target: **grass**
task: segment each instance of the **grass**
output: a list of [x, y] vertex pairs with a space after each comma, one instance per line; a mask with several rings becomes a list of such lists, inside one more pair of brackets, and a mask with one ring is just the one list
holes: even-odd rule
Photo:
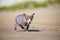
[[48, 6], [44, 3], [40, 3], [34, 2], [24, 2], [26, 3], [21, 3], [17, 5], [15, 5], [8, 7], [0, 7], [0, 11], [5, 10], [19, 10], [29, 8], [34, 8], [43, 7]]
[[48, 3], [53, 4], [55, 3], [60, 4], [60, 0], [48, 0]]
[[[7, 10], [7, 11], [11, 10], [15, 11], [16, 10], [26, 9], [30, 8], [34, 8], [45, 7], [47, 6], [47, 3], [46, 2], [42, 3], [34, 2], [26, 2], [24, 3], [16, 4], [12, 6], [8, 7], [3, 6], [5, 7], [0, 7], [0, 11]], [[53, 1], [49, 0], [48, 3], [49, 4], [59, 3], [60, 5], [60, 0], [57, 0]]]
[[45, 3], [34, 3], [34, 8], [42, 7], [46, 7], [48, 5]]

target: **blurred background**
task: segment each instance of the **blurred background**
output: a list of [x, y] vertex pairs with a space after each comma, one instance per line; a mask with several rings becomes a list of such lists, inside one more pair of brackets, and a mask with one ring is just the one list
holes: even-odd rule
[[51, 4], [53, 5], [54, 4], [60, 4], [60, 0], [0, 0], [0, 10], [15, 10], [20, 9], [33, 8], [44, 7]]
[[[31, 40], [29, 39], [34, 40], [60, 40], [60, 0], [0, 0], [0, 40]], [[40, 31], [38, 33], [34, 32], [15, 32], [14, 27], [14, 22], [17, 15], [22, 14], [24, 13], [28, 15], [32, 15], [30, 14], [35, 13], [34, 19], [33, 20], [31, 24], [29, 29], [37, 30], [42, 30], [42, 32]], [[21, 30], [19, 26], [18, 29], [19, 30]]]

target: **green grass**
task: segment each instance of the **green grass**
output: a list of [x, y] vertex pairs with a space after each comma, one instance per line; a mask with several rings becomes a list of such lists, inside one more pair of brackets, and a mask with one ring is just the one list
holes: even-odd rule
[[[34, 2], [26, 2], [24, 3], [16, 4], [12, 6], [8, 7], [3, 6], [5, 7], [0, 7], [0, 11], [7, 10], [7, 11], [11, 10], [15, 11], [16, 10], [26, 9], [30, 8], [34, 8], [45, 7], [47, 6], [47, 3], [46, 2], [42, 3]], [[60, 5], [60, 0], [57, 0], [53, 1], [49, 0], [48, 3], [49, 4], [59, 3]]]
[[48, 5], [45, 3], [34, 3], [34, 8], [42, 7], [46, 7]]
[[48, 0], [48, 3], [53, 4], [55, 3], [60, 4], [60, 0], [55, 0], [51, 1], [53, 0]]
[[18, 10], [30, 8], [36, 8], [41, 7], [45, 7], [47, 5], [45, 3], [41, 3], [33, 2], [26, 2], [24, 3], [20, 3], [22, 4], [15, 5], [8, 7], [0, 7], [0, 11], [5, 10]]

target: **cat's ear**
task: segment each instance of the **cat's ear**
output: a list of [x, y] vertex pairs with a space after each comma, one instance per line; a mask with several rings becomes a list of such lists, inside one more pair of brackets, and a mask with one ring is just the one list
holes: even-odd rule
[[23, 13], [24, 16], [27, 14]]
[[31, 14], [34, 16], [35, 14], [36, 13]]

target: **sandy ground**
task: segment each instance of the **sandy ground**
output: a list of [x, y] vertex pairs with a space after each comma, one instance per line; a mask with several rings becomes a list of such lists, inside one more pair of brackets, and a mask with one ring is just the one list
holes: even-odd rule
[[[32, 9], [20, 10], [14, 12], [10, 11], [0, 11], [0, 40], [60, 40], [60, 5], [55, 6], [57, 5], [53, 6], [50, 6], [43, 8]], [[15, 17], [19, 14], [23, 14], [21, 13], [27, 13], [25, 14], [31, 15], [32, 13], [36, 13], [31, 25], [30, 26], [29, 30], [31, 31], [29, 32], [25, 32], [21, 31], [21, 30], [18, 26], [18, 32], [15, 32], [14, 29], [14, 21]]]
[[15, 32], [13, 29], [9, 28], [0, 28], [0, 40], [60, 40], [60, 31], [45, 31], [33, 32], [35, 31], [27, 32], [20, 32], [22, 31]]

